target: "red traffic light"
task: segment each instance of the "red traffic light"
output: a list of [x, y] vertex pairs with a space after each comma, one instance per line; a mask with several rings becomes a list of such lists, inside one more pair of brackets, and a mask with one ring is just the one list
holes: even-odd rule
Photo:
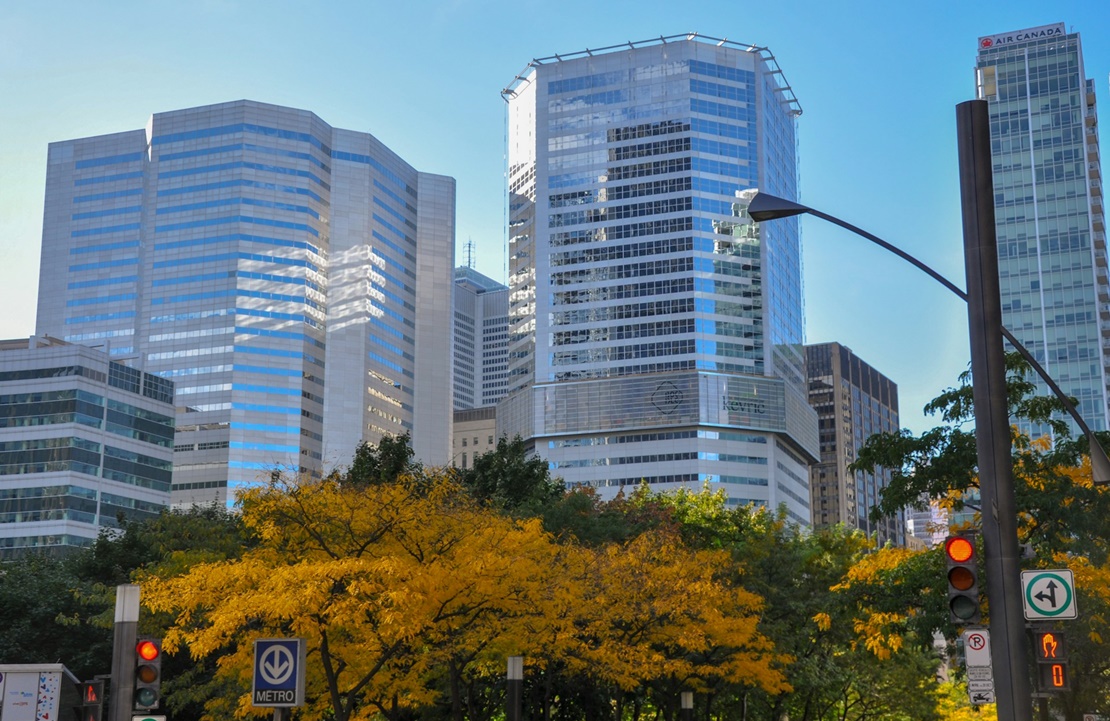
[[945, 546], [945, 553], [950, 560], [956, 563], [964, 563], [972, 559], [974, 555], [974, 545], [969, 538], [962, 536], [952, 536], [947, 539]]
[[146, 661], [152, 661], [158, 658], [160, 654], [160, 648], [154, 641], [146, 640], [141, 640], [136, 647], [136, 652], [139, 657]]

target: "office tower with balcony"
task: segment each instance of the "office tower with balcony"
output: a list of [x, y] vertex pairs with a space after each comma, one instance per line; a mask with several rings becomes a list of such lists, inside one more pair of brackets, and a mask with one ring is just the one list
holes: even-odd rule
[[796, 119], [802, 109], [768, 49], [689, 34], [533, 60], [502, 92], [508, 106], [509, 280], [509, 396], [498, 406], [497, 435], [522, 435], [568, 485], [591, 485], [605, 498], [643, 483], [658, 491], [707, 486], [725, 491], [729, 503], [784, 507], [791, 520], [810, 523], [808, 464], [818, 457], [817, 418], [805, 399], [800, 237], [796, 218], [760, 225], [750, 222], [745, 209], [756, 187], [785, 198], [797, 198]]
[[450, 313], [454, 243], [454, 180], [417, 171], [370, 134], [333, 128], [311, 112], [243, 100], [152, 115], [144, 129], [50, 144], [49, 149], [37, 331], [77, 343], [109, 344], [113, 358], [176, 382], [177, 425], [173, 503], [232, 501], [235, 488], [266, 478], [274, 470], [318, 472], [350, 460], [358, 442], [411, 431], [416, 455], [426, 463], [446, 463], [450, 456]]
[[118, 528], [118, 518], [139, 521], [153, 518], [169, 505], [174, 441], [173, 382], [112, 361], [104, 350], [42, 337], [0, 341], [0, 560], [30, 552], [56, 554], [90, 546], [103, 529]]
[[507, 385], [508, 287], [482, 274], [467, 265], [455, 268], [455, 294], [453, 303], [454, 329], [454, 410], [461, 410], [494, 406], [505, 396]]
[[[977, 95], [989, 103], [1003, 324], [1028, 348], [1067, 394], [1078, 400], [1080, 413], [1092, 430], [1108, 430], [1107, 365], [1110, 361], [1110, 287], [1107, 274], [1107, 251], [1101, 183], [1094, 82], [1086, 77], [1079, 33], [1068, 31], [1062, 23], [978, 38]], [[1049, 395], [1047, 387], [1035, 377], [1039, 394]]]
[[903, 510], [876, 522], [869, 516], [891, 479], [891, 470], [880, 468], [875, 474], [849, 470], [849, 465], [855, 461], [858, 449], [873, 434], [899, 432], [898, 395], [896, 384], [863, 361], [846, 347], [838, 343], [824, 343], [805, 346], [809, 401], [818, 414], [820, 433], [820, 462], [810, 467], [813, 526], [824, 527], [841, 524], [864, 531], [869, 536], [874, 536], [879, 544], [906, 545], [906, 524]]

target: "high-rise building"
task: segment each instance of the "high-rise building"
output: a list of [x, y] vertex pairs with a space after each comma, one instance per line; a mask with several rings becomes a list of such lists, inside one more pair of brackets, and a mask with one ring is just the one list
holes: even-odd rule
[[173, 382], [112, 361], [103, 350], [41, 337], [0, 341], [0, 559], [27, 552], [58, 553], [91, 545], [103, 528], [116, 528], [120, 516], [134, 521], [152, 518], [169, 506], [174, 440]]
[[494, 406], [505, 396], [507, 387], [508, 287], [466, 266], [455, 268], [454, 327], [454, 383], [453, 394], [455, 410]]
[[605, 498], [643, 482], [660, 491], [706, 485], [724, 490], [731, 504], [783, 505], [794, 522], [809, 524], [809, 464], [818, 454], [816, 417], [805, 398], [800, 240], [796, 218], [757, 226], [745, 214], [755, 187], [785, 198], [797, 198], [795, 125], [801, 108], [768, 49], [690, 34], [533, 60], [502, 93], [508, 104], [509, 261], [510, 285], [509, 395], [498, 408], [498, 435], [522, 435], [569, 485], [590, 484]]
[[75, 342], [107, 343], [114, 358], [176, 382], [177, 429], [173, 503], [232, 500], [234, 489], [282, 468], [316, 472], [350, 460], [358, 442], [411, 431], [417, 457], [428, 463], [446, 463], [450, 459], [451, 306], [454, 241], [454, 180], [417, 171], [370, 134], [332, 128], [311, 112], [246, 101], [154, 114], [144, 129], [51, 144], [49, 151], [37, 331]]
[[940, 507], [936, 501], [925, 495], [920, 500], [921, 507], [908, 509], [906, 515], [907, 537], [911, 536], [920, 540], [925, 548], [932, 548], [942, 543], [949, 532], [949, 514], [946, 509]]
[[805, 346], [809, 401], [818, 414], [820, 433], [820, 462], [810, 467], [813, 526], [820, 527], [843, 524], [876, 536], [879, 546], [888, 543], [904, 547], [906, 534], [905, 513], [901, 512], [876, 522], [870, 518], [871, 511], [879, 503], [881, 494], [891, 481], [891, 469], [878, 469], [877, 474], [849, 470], [861, 445], [873, 434], [899, 432], [897, 385], [839, 343], [824, 343]]
[[[979, 38], [977, 65], [978, 96], [989, 102], [1003, 323], [1034, 355], [1067, 394], [1078, 400], [1080, 413], [1092, 430], [1108, 430], [1107, 365], [1110, 361], [1110, 288], [1107, 273], [1107, 250], [1101, 186], [1094, 83], [1085, 76], [1080, 36], [1060, 23]], [[1050, 394], [1044, 383], [1035, 377], [1040, 395]]]

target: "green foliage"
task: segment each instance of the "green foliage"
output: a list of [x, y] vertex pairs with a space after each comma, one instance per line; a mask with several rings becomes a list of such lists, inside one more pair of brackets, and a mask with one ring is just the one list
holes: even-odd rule
[[560, 480], [551, 478], [547, 462], [535, 455], [528, 456], [523, 439], [517, 436], [510, 440], [502, 436], [493, 451], [476, 456], [471, 468], [458, 471], [460, 482], [476, 499], [517, 515], [530, 516], [538, 515], [551, 504], [556, 502], [564, 495], [564, 485]]
[[79, 574], [73, 557], [54, 557], [37, 554], [29, 554], [4, 563], [0, 570], [0, 626], [5, 630], [0, 636], [0, 659], [5, 663], [63, 663], [76, 673], [88, 678], [95, 673], [106, 673], [110, 667], [104, 662], [111, 657], [111, 632], [87, 622], [88, 610], [74, 593], [83, 580]]
[[363, 487], [393, 482], [407, 474], [418, 474], [421, 470], [421, 466], [413, 461], [414, 453], [412, 448], [410, 435], [406, 433], [400, 436], [384, 436], [376, 447], [363, 441], [358, 444], [351, 466], [338, 476], [343, 484], [355, 487]]

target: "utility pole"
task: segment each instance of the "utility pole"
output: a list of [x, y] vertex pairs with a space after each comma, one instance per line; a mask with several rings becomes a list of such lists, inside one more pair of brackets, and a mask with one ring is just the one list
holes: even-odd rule
[[1016, 511], [1002, 325], [988, 105], [983, 99], [957, 104], [957, 126], [972, 376], [983, 538], [990, 617], [993, 673], [999, 721], [1032, 721], [1031, 691], [1027, 670]]

